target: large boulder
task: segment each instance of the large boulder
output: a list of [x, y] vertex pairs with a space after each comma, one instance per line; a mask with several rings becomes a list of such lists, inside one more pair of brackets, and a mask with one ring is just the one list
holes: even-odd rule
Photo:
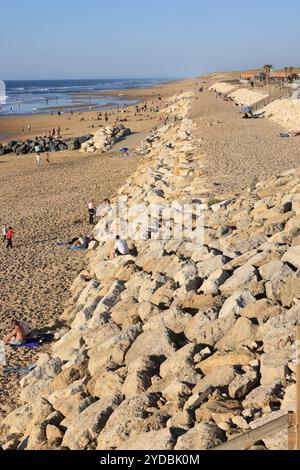
[[91, 405], [83, 411], [69, 425], [64, 437], [62, 445], [72, 450], [83, 450], [96, 439], [99, 434], [106, 424], [110, 416], [113, 412], [118, 407], [122, 400], [121, 396], [118, 395], [101, 399]]
[[218, 427], [215, 423], [210, 422], [206, 423], [204, 422], [199, 424], [198, 424], [186, 433], [180, 436], [174, 449], [177, 451], [206, 450], [216, 447], [226, 440], [224, 434]]
[[132, 398], [127, 399], [121, 403], [121, 404], [112, 414], [106, 423], [98, 438], [97, 450], [112, 450], [122, 446], [133, 434], [137, 434], [142, 427], [147, 416], [146, 410], [151, 407], [155, 407], [159, 397], [153, 393], [149, 394], [145, 393]]
[[173, 341], [169, 332], [166, 328], [157, 328], [159, 329], [148, 330], [142, 333], [134, 342], [127, 353], [125, 360], [127, 365], [136, 360], [143, 355], [151, 356], [163, 359], [167, 358], [173, 354], [176, 350], [176, 347]]

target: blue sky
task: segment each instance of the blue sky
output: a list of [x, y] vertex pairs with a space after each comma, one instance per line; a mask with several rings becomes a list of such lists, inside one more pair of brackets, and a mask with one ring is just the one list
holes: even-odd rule
[[300, 47], [299, 30], [300, 0], [291, 0], [285, 3], [280, 0], [142, 0], [15, 0], [8, 2], [1, 1], [0, 53], [0, 79], [113, 78], [154, 77], [186, 77], [212, 71], [245, 69], [270, 63], [277, 67], [300, 65]]

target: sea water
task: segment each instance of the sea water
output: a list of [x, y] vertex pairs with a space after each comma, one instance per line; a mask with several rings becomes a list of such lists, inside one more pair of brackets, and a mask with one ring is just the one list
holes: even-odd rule
[[[6, 89], [4, 101], [2, 98], [0, 105], [0, 116], [17, 115], [43, 114], [74, 111], [99, 110], [113, 107], [122, 106], [126, 104], [133, 104], [135, 100], [127, 100], [122, 97], [122, 90], [126, 90], [132, 88], [138, 88], [155, 86], [170, 80], [171, 79], [103, 79], [43, 80], [5, 81]], [[109, 97], [109, 91], [120, 90], [119, 96]], [[98, 96], [93, 93], [98, 91], [108, 91], [108, 96], [103, 95]]]

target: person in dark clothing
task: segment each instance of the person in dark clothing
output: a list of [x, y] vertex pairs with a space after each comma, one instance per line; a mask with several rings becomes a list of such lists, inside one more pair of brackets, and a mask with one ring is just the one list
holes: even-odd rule
[[13, 248], [12, 241], [13, 236], [13, 232], [12, 227], [9, 227], [7, 233], [6, 232], [6, 237], [7, 243], [6, 248]]

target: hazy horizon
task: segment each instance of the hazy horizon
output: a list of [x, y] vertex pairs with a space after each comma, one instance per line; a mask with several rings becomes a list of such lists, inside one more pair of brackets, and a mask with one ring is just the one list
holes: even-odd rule
[[290, 0], [288, 10], [283, 8], [280, 0], [252, 0], [251, 4], [236, 0], [216, 0], [212, 3], [208, 0], [163, 0], [154, 0], [149, 4], [135, 0], [116, 0], [111, 4], [90, 0], [83, 4], [77, 0], [52, 1], [45, 6], [36, 0], [16, 1], [2, 5], [3, 22], [0, 33], [1, 44], [7, 45], [1, 52], [0, 80], [29, 80], [82, 79], [83, 75], [86, 79], [139, 78], [171, 77], [178, 79], [194, 77], [213, 72], [243, 70], [262, 66], [269, 62], [276, 68], [299, 65], [298, 19], [300, 15], [300, 4], [295, 0]]

